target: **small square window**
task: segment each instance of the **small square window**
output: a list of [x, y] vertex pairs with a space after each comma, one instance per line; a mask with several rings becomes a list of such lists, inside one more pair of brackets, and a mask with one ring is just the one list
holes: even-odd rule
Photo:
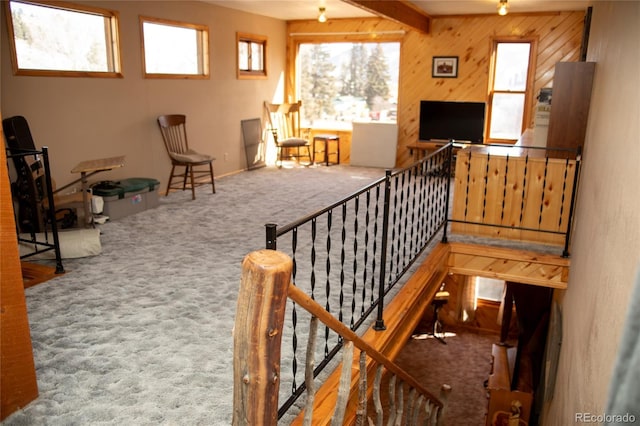
[[266, 69], [266, 55], [267, 37], [241, 33], [237, 33], [237, 38], [238, 48], [237, 52], [238, 60], [238, 79], [262, 78], [266, 78], [267, 74]]
[[142, 37], [144, 77], [149, 78], [191, 78], [200, 79], [209, 77], [209, 57], [208, 50], [209, 42], [208, 27], [201, 25], [164, 20], [140, 16], [140, 21]]
[[498, 302], [502, 301], [504, 297], [503, 292], [504, 292], [505, 282], [504, 280], [493, 279], [481, 277], [475, 277], [476, 281], [476, 299], [480, 299]]
[[117, 12], [89, 6], [72, 5], [68, 3], [40, 3], [32, 1], [26, 2], [14, 1], [4, 2], [9, 33], [11, 57], [15, 75], [90, 77], [122, 77], [121, 72]]

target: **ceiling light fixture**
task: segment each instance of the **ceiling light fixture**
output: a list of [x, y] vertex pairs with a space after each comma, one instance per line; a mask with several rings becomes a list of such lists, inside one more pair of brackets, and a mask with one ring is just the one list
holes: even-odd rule
[[502, 16], [507, 15], [508, 11], [508, 0], [499, 0], [498, 9], [498, 14]]
[[319, 11], [318, 22], [323, 23], [327, 21], [327, 16], [326, 18], [325, 11], [326, 11], [325, 7], [319, 7]]

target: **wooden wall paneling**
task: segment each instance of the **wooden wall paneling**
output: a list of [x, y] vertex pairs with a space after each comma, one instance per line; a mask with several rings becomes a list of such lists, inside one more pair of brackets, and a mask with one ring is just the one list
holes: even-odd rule
[[[505, 165], [508, 157], [492, 156], [488, 160], [487, 165], [485, 181], [484, 221], [488, 223], [501, 224], [503, 213], [504, 186], [505, 178]], [[492, 228], [498, 232], [503, 228]]]
[[[529, 158], [527, 169], [526, 185], [525, 190], [526, 195], [524, 199], [524, 208], [522, 216], [521, 226], [527, 228], [537, 229], [539, 226], [540, 208], [544, 186], [546, 182], [545, 177], [545, 159]], [[522, 231], [522, 240], [535, 240], [537, 233], [529, 231]]]
[[497, 225], [558, 232], [566, 232], [568, 223], [575, 164], [574, 160], [516, 157], [494, 156], [487, 158], [487, 154], [460, 151], [457, 156], [452, 219], [486, 224], [476, 225], [453, 223], [450, 230], [454, 233], [474, 235], [487, 237], [536, 242], [558, 245], [564, 244], [564, 235], [551, 233], [494, 227], [486, 225]]
[[571, 160], [566, 163], [564, 179], [562, 188], [557, 188], [557, 192], [560, 193], [561, 203], [560, 211], [558, 212], [559, 216], [558, 231], [566, 231], [569, 225], [570, 216], [570, 210], [572, 198], [572, 189], [575, 182], [575, 171], [577, 164], [575, 160]]
[[[362, 40], [385, 39], [381, 32], [405, 31], [403, 36], [394, 36], [402, 42], [398, 95], [398, 141], [396, 159], [396, 167], [408, 166], [413, 160], [407, 145], [418, 141], [420, 99], [436, 100], [487, 101], [488, 79], [491, 39], [497, 36], [518, 36], [537, 39], [536, 66], [533, 83], [534, 97], [541, 88], [552, 86], [556, 62], [561, 61], [577, 61], [579, 57], [585, 11], [531, 14], [510, 14], [503, 17], [491, 15], [436, 17], [432, 19], [431, 34], [427, 35], [388, 20], [376, 18], [354, 19], [330, 19], [325, 25], [314, 21], [292, 21], [288, 24], [286, 96], [292, 96], [295, 92], [294, 68], [295, 60], [295, 43], [301, 40], [310, 41], [351, 41], [357, 38]], [[459, 56], [458, 78], [431, 78], [432, 56]], [[533, 99], [530, 114], [533, 121], [535, 104]]]
[[[466, 220], [465, 213], [465, 205], [467, 197], [467, 181], [470, 152], [458, 151], [455, 168], [454, 189], [454, 194], [452, 212], [452, 220]], [[452, 223], [451, 228], [452, 232], [467, 233], [468, 225], [457, 223]]]
[[[523, 206], [523, 198], [524, 194], [523, 190], [525, 182], [526, 163], [523, 161], [519, 161], [515, 158], [511, 158], [509, 162], [509, 167], [507, 181], [507, 189], [505, 197], [505, 217], [503, 218], [502, 225], [509, 226], [520, 226], [521, 222], [521, 214]], [[505, 238], [516, 240], [520, 240], [522, 236], [522, 231], [514, 229], [503, 229], [501, 235]]]
[[451, 250], [449, 257], [449, 272], [462, 275], [479, 276], [548, 287], [566, 289], [570, 263], [569, 259], [554, 255], [547, 255], [534, 252], [481, 245], [461, 243], [449, 243]]
[[[14, 214], [7, 167], [5, 149], [0, 149], [0, 272], [1, 280], [0, 319], [0, 421], [38, 397], [38, 391], [30, 333], [17, 240]], [[5, 138], [0, 129], [0, 140]]]
[[567, 228], [568, 213], [571, 194], [570, 189], [573, 182], [574, 175], [572, 166], [576, 162], [556, 159], [549, 159], [550, 166], [547, 169], [547, 182], [544, 189], [542, 204], [540, 215], [540, 228], [543, 229], [565, 232]]

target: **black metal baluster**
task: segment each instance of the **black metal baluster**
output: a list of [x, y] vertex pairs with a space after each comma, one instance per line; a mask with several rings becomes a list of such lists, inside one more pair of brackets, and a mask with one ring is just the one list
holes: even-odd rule
[[[400, 175], [402, 176], [401, 183], [401, 198], [400, 202], [401, 206], [401, 219], [398, 225], [400, 226], [399, 231], [399, 235], [402, 235], [402, 247], [398, 251], [398, 269], [395, 275], [397, 277], [399, 276], [401, 271], [406, 265], [407, 238], [408, 232], [407, 233], [408, 223], [408, 214], [409, 186], [406, 180], [408, 174], [406, 170]], [[401, 259], [400, 256], [400, 252], [402, 252]]]
[[416, 208], [417, 194], [417, 184], [418, 178], [417, 174], [418, 170], [418, 166], [414, 166], [413, 183], [413, 188], [411, 210], [411, 228], [409, 250], [410, 256], [414, 256], [414, 242], [417, 248], [419, 242], [415, 241], [417, 224], [415, 219], [416, 215], [415, 212]]
[[490, 167], [489, 165], [490, 163], [490, 154], [488, 151], [487, 154], [485, 172], [484, 180], [483, 201], [482, 218], [482, 222], [484, 223], [486, 212], [487, 195], [488, 183], [488, 179]]
[[394, 181], [393, 207], [392, 223], [390, 224], [391, 230], [391, 250], [389, 260], [389, 283], [391, 282], [393, 274], [394, 267], [394, 263], [396, 247], [395, 243], [396, 239], [396, 226], [398, 194], [398, 176], [394, 176]]
[[569, 257], [569, 244], [571, 233], [571, 231], [576, 193], [577, 193], [577, 186], [581, 161], [581, 147], [578, 147], [576, 153], [576, 158], [574, 174], [574, 178], [571, 197], [570, 207], [566, 233], [565, 240], [565, 246], [563, 252], [563, 257]]
[[558, 228], [560, 231], [562, 224], [562, 217], [564, 209], [564, 204], [566, 196], [565, 197], [566, 193], [568, 174], [569, 164], [569, 160], [568, 155], [565, 161], [565, 167], [563, 179], [563, 184], [561, 198], [560, 208], [559, 215]]
[[419, 192], [418, 201], [417, 224], [417, 229], [418, 249], [423, 245], [425, 241], [424, 236], [425, 222], [424, 218], [425, 200], [425, 196], [424, 192], [425, 186], [425, 162], [424, 160], [420, 163]]
[[[446, 226], [448, 218], [448, 207], [449, 193], [452, 179], [453, 178], [450, 172], [449, 174], [442, 176], [442, 179], [438, 180], [438, 188], [437, 193], [438, 195], [435, 203], [438, 213], [436, 222], [434, 225], [434, 234], [444, 222], [445, 226], [444, 231], [446, 235]], [[453, 159], [452, 155], [453, 149], [451, 146], [450, 150], [440, 153], [442, 163], [446, 165], [447, 170], [452, 170], [453, 165], [452, 164]], [[449, 157], [450, 153], [452, 157]]]
[[464, 217], [465, 221], [467, 219], [469, 200], [469, 191], [470, 181], [471, 159], [471, 153], [468, 153], [467, 169], [466, 184], [466, 191], [465, 202]]
[[545, 196], [546, 187], [546, 183], [548, 167], [549, 158], [547, 155], [545, 162], [544, 174], [543, 179], [542, 195], [541, 198], [539, 214], [538, 225], [538, 229], [540, 229], [542, 221], [543, 212]]
[[385, 177], [384, 198], [381, 244], [380, 265], [380, 269], [378, 307], [376, 322], [374, 328], [375, 330], [380, 331], [385, 330], [386, 328], [383, 317], [385, 284], [387, 247], [388, 229], [389, 225], [388, 221], [389, 215], [390, 191], [390, 181], [391, 171], [386, 169]]
[[429, 234], [431, 234], [433, 228], [434, 222], [434, 208], [435, 204], [434, 201], [436, 195], [434, 189], [434, 185], [437, 180], [434, 174], [436, 167], [436, 163], [438, 155], [430, 158], [429, 161], [429, 172], [428, 183], [426, 216], [427, 232]]
[[501, 211], [501, 224], [504, 224], [504, 216], [506, 204], [507, 189], [508, 183], [508, 177], [509, 161], [510, 157], [508, 152], [506, 156], [505, 167], [505, 172], [503, 190], [503, 195]]
[[[331, 261], [331, 239], [332, 217], [332, 210], [327, 211], [327, 234], [326, 249], [327, 253], [326, 264], [326, 283], [325, 287], [326, 303], [325, 308], [327, 312], [331, 312], [330, 307], [330, 299], [331, 287], [330, 283]], [[328, 346], [329, 336], [329, 328], [325, 325], [325, 357], [328, 356], [329, 350]], [[339, 334], [338, 338], [340, 343], [342, 341], [342, 337]]]
[[363, 277], [362, 281], [363, 285], [362, 292], [362, 301], [361, 318], [364, 314], [365, 307], [366, 301], [366, 295], [368, 280], [368, 276], [367, 272], [368, 268], [369, 242], [370, 211], [371, 194], [369, 189], [366, 193], [365, 204], [365, 228], [364, 241], [363, 272]]
[[372, 263], [371, 286], [371, 299], [372, 305], [374, 302], [375, 285], [376, 269], [376, 261], [378, 234], [379, 205], [380, 199], [380, 185], [376, 185], [376, 196], [374, 214], [374, 229], [373, 242]]
[[310, 278], [311, 292], [311, 296], [312, 300], [315, 300], [315, 292], [316, 276], [315, 271], [316, 253], [316, 249], [315, 245], [317, 228], [317, 218], [314, 217], [311, 221], [311, 273]]
[[525, 165], [523, 179], [522, 191], [521, 202], [521, 208], [520, 213], [519, 226], [522, 226], [525, 203], [526, 187], [528, 168], [528, 163], [529, 157], [527, 154], [525, 157]]
[[266, 248], [272, 250], [276, 250], [277, 248], [277, 235], [276, 237], [277, 229], [277, 225], [272, 223], [269, 223], [265, 225], [266, 237]]
[[352, 293], [351, 316], [350, 328], [353, 329], [355, 322], [356, 299], [357, 289], [357, 265], [358, 243], [358, 222], [359, 202], [359, 198], [357, 195], [354, 200], [354, 225], [353, 248], [353, 262]]
[[340, 277], [339, 310], [339, 314], [338, 318], [340, 322], [343, 322], [343, 318], [344, 290], [345, 276], [344, 272], [345, 262], [345, 252], [346, 230], [346, 203], [342, 203], [342, 218], [341, 241], [341, 258]]
[[[47, 210], [49, 220], [51, 224], [55, 257], [56, 261], [56, 268], [55, 273], [60, 274], [65, 272], [63, 267], [61, 253], [57, 223], [55, 215], [53, 189], [50, 171], [48, 147], [43, 147], [42, 150], [43, 162], [45, 177], [45, 184], [49, 207]], [[86, 222], [87, 218], [84, 219]], [[46, 226], [45, 231], [46, 233]]]
[[[293, 352], [292, 365], [292, 393], [296, 393], [297, 387], [296, 377], [297, 371], [297, 332], [296, 334], [297, 319], [296, 302], [292, 302], [292, 348]], [[297, 238], [298, 227], [292, 229], [292, 258], [293, 262], [292, 277], [292, 281], [293, 285], [296, 285], [296, 279], [297, 267], [296, 260]]]

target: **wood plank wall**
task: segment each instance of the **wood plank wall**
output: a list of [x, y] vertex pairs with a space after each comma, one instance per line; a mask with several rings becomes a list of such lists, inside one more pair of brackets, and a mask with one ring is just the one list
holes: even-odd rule
[[[462, 221], [563, 233], [567, 232], [571, 200], [571, 192], [574, 182], [576, 161], [553, 158], [543, 158], [493, 155], [489, 157], [484, 153], [472, 152], [468, 149], [458, 151], [456, 162], [452, 219]], [[562, 246], [565, 242], [565, 235], [488, 226], [453, 223], [450, 231], [454, 233], [541, 243]]]
[[[537, 53], [533, 95], [537, 94], [541, 87], [552, 87], [555, 63], [562, 61], [579, 61], [585, 11], [529, 14], [510, 14], [503, 17], [496, 15], [479, 15], [436, 17], [432, 20], [432, 34], [426, 35], [394, 22], [378, 18], [356, 19], [330, 19], [325, 25], [314, 21], [292, 21], [288, 23], [287, 52], [287, 74], [285, 88], [285, 99], [296, 100], [294, 67], [298, 42], [308, 42], [398, 40], [402, 41], [398, 103], [398, 146], [395, 167], [407, 166], [413, 160], [406, 145], [418, 141], [419, 100], [486, 101], [490, 60], [491, 42], [494, 37], [524, 37], [537, 39]], [[458, 78], [431, 78], [432, 56], [459, 56]], [[533, 125], [535, 99], [532, 99], [529, 123]], [[349, 158], [345, 152], [342, 158]]]
[[[13, 209], [5, 152], [3, 148], [0, 152], [0, 219], [0, 271], [1, 281], [0, 296], [0, 422], [4, 419], [33, 400], [38, 397], [38, 391], [23, 282], [20, 263]], [[0, 128], [0, 140], [5, 138]]]

